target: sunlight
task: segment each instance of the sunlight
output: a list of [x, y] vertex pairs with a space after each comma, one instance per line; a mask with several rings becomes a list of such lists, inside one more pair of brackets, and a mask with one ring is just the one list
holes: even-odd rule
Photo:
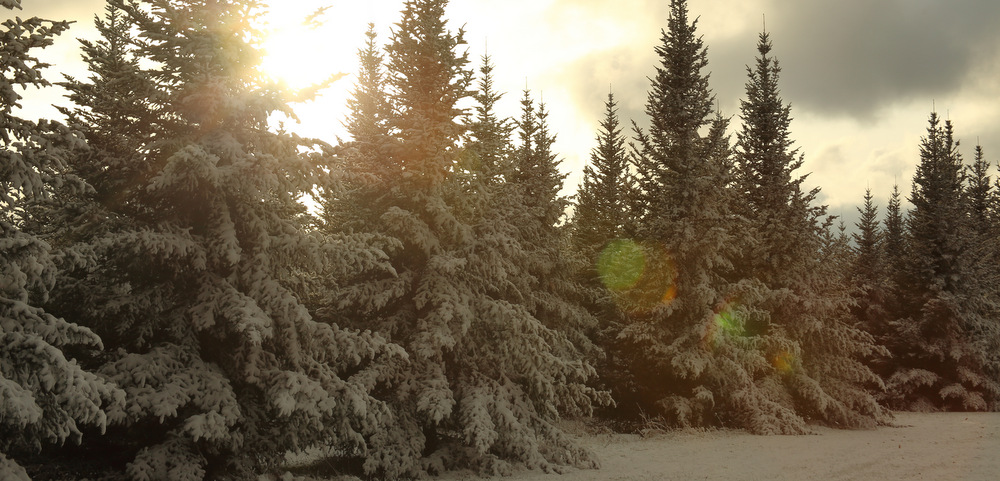
[[[275, 81], [282, 83], [294, 90], [300, 90], [322, 83], [334, 75], [352, 71], [357, 61], [353, 42], [343, 42], [343, 33], [338, 33], [336, 18], [332, 14], [332, 9], [322, 11], [323, 1], [306, 0], [292, 3], [284, 3], [268, 12], [263, 18], [266, 35], [263, 44], [264, 54], [261, 65], [263, 72]], [[351, 31], [355, 29], [340, 29]]]

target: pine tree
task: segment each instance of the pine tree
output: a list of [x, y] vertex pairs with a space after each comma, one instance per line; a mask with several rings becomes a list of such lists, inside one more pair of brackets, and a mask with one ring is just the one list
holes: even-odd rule
[[885, 236], [880, 227], [877, 208], [873, 200], [872, 190], [867, 188], [864, 199], [864, 208], [858, 208], [860, 218], [856, 225], [857, 230], [853, 235], [853, 265], [851, 271], [851, 284], [857, 289], [856, 296], [857, 305], [853, 309], [855, 316], [864, 327], [878, 339], [885, 337], [889, 313], [885, 309], [885, 299], [888, 287], [887, 270], [885, 265]]
[[[994, 212], [998, 203], [997, 193], [988, 172], [990, 168], [981, 145], [976, 145], [973, 165], [965, 167], [964, 201], [968, 217], [968, 269], [971, 274], [967, 277], [964, 295], [969, 313], [969, 337], [983, 356], [985, 375], [1000, 387], [1000, 324], [996, 320], [1000, 315], [1000, 278], [995, 267], [1000, 259], [1000, 245], [997, 241], [998, 232]], [[1000, 396], [994, 395], [989, 410], [1000, 410]]]
[[[648, 133], [637, 129], [639, 190], [638, 241], [619, 245], [609, 263], [619, 281], [610, 286], [628, 313], [628, 323], [622, 331], [616, 354], [629, 366], [629, 373], [616, 388], [616, 401], [628, 410], [656, 413], [679, 425], [734, 424], [762, 431], [770, 430], [765, 420], [782, 415], [754, 383], [754, 379], [771, 370], [768, 360], [754, 347], [775, 344], [776, 339], [751, 339], [741, 335], [744, 327], [757, 321], [762, 313], [753, 307], [760, 290], [750, 283], [735, 285], [728, 281], [733, 260], [729, 190], [731, 159], [725, 119], [712, 113], [713, 98], [702, 70], [707, 66], [707, 50], [695, 35], [696, 22], [688, 22], [686, 1], [673, 0], [667, 28], [656, 51], [662, 61], [652, 82], [646, 109], [652, 123]], [[711, 126], [706, 137], [700, 133], [705, 126]]]
[[895, 370], [888, 381], [890, 405], [898, 409], [929, 410], [987, 410], [1000, 392], [998, 382], [984, 373], [986, 360], [980, 347], [970, 336], [983, 323], [982, 314], [966, 295], [970, 293], [970, 262], [969, 223], [963, 198], [963, 166], [950, 120], [942, 126], [936, 113], [931, 113], [926, 136], [921, 141], [920, 155], [921, 160], [914, 178], [910, 201], [914, 206], [907, 219], [909, 256], [904, 266], [906, 276], [904, 286], [906, 308], [893, 326], [899, 342], [895, 355]]
[[[43, 238], [23, 230], [25, 223], [32, 223], [32, 211], [37, 203], [44, 203], [60, 191], [83, 192], [87, 187], [77, 179], [66, 174], [66, 158], [84, 148], [80, 134], [59, 123], [45, 120], [35, 122], [17, 117], [13, 112], [22, 98], [19, 89], [50, 86], [41, 73], [46, 66], [34, 56], [36, 51], [52, 44], [53, 38], [68, 30], [69, 23], [32, 18], [14, 18], [4, 21], [0, 33], [0, 115], [2, 148], [0, 152], [0, 263], [0, 429], [0, 479], [28, 480], [28, 474], [18, 460], [69, 440], [80, 444], [84, 428], [104, 430], [108, 424], [107, 411], [119, 409], [123, 403], [122, 392], [111, 383], [82, 368], [76, 357], [87, 351], [103, 349], [102, 341], [93, 331], [57, 316], [43, 308], [55, 286], [57, 255]], [[21, 9], [19, 0], [3, 0], [0, 5], [7, 10]]]
[[[108, 412], [115, 433], [106, 441], [131, 459], [126, 472], [134, 479], [243, 478], [277, 469], [286, 453], [321, 444], [337, 446], [346, 458], [364, 451], [383, 430], [386, 406], [370, 396], [385, 378], [384, 366], [403, 354], [376, 335], [315, 321], [300, 300], [303, 271], [329, 269], [329, 263], [362, 264], [375, 256], [364, 250], [325, 244], [303, 231], [303, 208], [296, 200], [319, 180], [314, 158], [299, 149], [316, 149], [305, 140], [269, 129], [268, 118], [275, 112], [290, 112], [281, 92], [261, 78], [253, 18], [262, 11], [255, 1], [220, 2], [211, 0], [184, 3], [156, 0], [142, 4], [114, 0], [103, 25], [104, 41], [84, 50], [92, 71], [91, 82], [67, 81], [78, 107], [71, 114], [87, 123], [87, 133], [108, 159], [80, 156], [69, 166], [88, 172], [101, 208], [114, 220], [93, 235], [67, 241], [65, 253], [90, 252], [95, 261], [67, 265], [62, 274], [68, 285], [53, 302], [66, 316], [91, 327], [118, 350], [105, 361], [99, 372], [125, 388], [126, 404]], [[122, 132], [123, 143], [113, 144], [115, 119], [152, 119], [149, 125]], [[143, 76], [152, 92], [141, 101], [141, 89], [112, 102]], [[119, 50], [131, 30], [138, 38], [125, 56]], [[103, 160], [110, 167], [92, 168]]]
[[765, 354], [780, 373], [781, 388], [771, 393], [777, 399], [787, 396], [796, 401], [786, 405], [798, 420], [778, 429], [799, 430], [802, 418], [813, 418], [832, 425], [846, 427], [872, 426], [889, 418], [868, 390], [882, 388], [881, 380], [861, 362], [881, 352], [870, 335], [856, 328], [849, 309], [852, 295], [847, 288], [851, 267], [845, 241], [835, 241], [827, 234], [829, 223], [822, 220], [826, 207], [813, 205], [819, 189], [804, 192], [801, 187], [805, 177], [794, 177], [803, 160], [790, 138], [791, 107], [780, 98], [778, 86], [780, 67], [777, 60], [771, 56], [772, 45], [768, 33], [761, 33], [758, 42], [758, 57], [754, 68], [748, 67], [747, 98], [741, 102], [742, 130], [737, 134], [736, 167], [737, 212], [748, 221], [747, 235], [741, 238], [743, 253], [738, 263], [740, 274], [764, 284], [764, 296], [758, 307], [768, 312], [767, 320], [755, 330], [780, 339], [784, 350]]
[[[392, 114], [386, 91], [385, 59], [378, 44], [374, 24], [369, 24], [365, 46], [358, 51], [360, 66], [355, 87], [347, 104], [349, 114], [345, 126], [353, 141], [338, 146], [343, 155], [334, 156], [334, 165], [330, 165], [330, 174], [320, 186], [321, 194], [319, 198], [322, 209], [322, 220], [327, 232], [362, 229], [373, 219], [358, 217], [359, 211], [350, 207], [356, 204], [365, 204], [377, 200], [364, 195], [379, 195], [387, 190], [393, 166], [387, 165], [388, 151], [392, 143], [389, 122]], [[351, 162], [337, 161], [349, 157]]]
[[[748, 244], [740, 264], [742, 270], [776, 288], [789, 287], [792, 279], [788, 274], [792, 265], [802, 260], [803, 250], [796, 248], [806, 241], [803, 237], [816, 237], [812, 222], [821, 212], [809, 209], [818, 191], [803, 192], [801, 186], [806, 176], [794, 177], [794, 172], [802, 166], [803, 160], [790, 137], [791, 107], [783, 102], [779, 95], [778, 81], [781, 70], [777, 60], [771, 56], [772, 45], [768, 33], [761, 33], [758, 42], [758, 55], [754, 69], [747, 67], [748, 79], [746, 86], [747, 99], [741, 100], [743, 127], [737, 135], [736, 186], [740, 196], [738, 213], [750, 221], [751, 234], [744, 238]], [[815, 248], [815, 240], [810, 247]]]
[[[366, 460], [366, 472], [393, 478], [468, 466], [486, 473], [509, 472], [511, 462], [544, 469], [566, 464], [593, 464], [591, 455], [573, 444], [554, 424], [562, 414], [586, 413], [599, 394], [584, 384], [594, 370], [572, 354], [578, 351], [568, 335], [535, 316], [532, 288], [537, 286], [521, 260], [527, 257], [514, 212], [525, 204], [511, 202], [520, 187], [510, 182], [518, 172], [498, 141], [504, 132], [503, 122], [491, 115], [489, 92], [479, 92], [480, 106], [471, 130], [461, 103], [473, 95], [467, 56], [457, 50], [464, 43], [462, 31], [451, 33], [443, 16], [446, 2], [441, 0], [407, 1], [387, 50], [387, 92], [394, 112], [388, 123], [391, 138], [380, 165], [387, 182], [380, 193], [363, 194], [372, 202], [349, 206], [371, 221], [363, 232], [392, 239], [394, 245], [386, 251], [391, 267], [363, 271], [340, 279], [326, 312], [354, 320], [357, 326], [370, 326], [407, 350], [408, 360], [393, 374], [393, 390], [384, 393], [393, 414], [378, 451]], [[360, 150], [345, 151], [343, 162], [350, 164], [354, 155], [366, 155]], [[548, 215], [552, 209], [540, 208], [523, 215]]]
[[600, 129], [597, 135], [597, 145], [591, 152], [589, 164], [584, 168], [583, 180], [577, 196], [572, 223], [574, 244], [582, 251], [584, 256], [596, 264], [596, 255], [609, 241], [624, 237], [627, 204], [626, 197], [629, 184], [629, 159], [625, 144], [626, 140], [619, 122], [616, 102], [613, 94], [609, 93], [605, 106], [605, 116], [600, 125]]

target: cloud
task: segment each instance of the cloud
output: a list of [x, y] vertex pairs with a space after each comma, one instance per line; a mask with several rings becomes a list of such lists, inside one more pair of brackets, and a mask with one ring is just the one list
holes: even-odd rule
[[925, 0], [882, 0], [794, 1], [768, 0], [764, 6], [767, 17], [767, 25], [775, 44], [775, 53], [784, 67], [782, 85], [785, 96], [804, 108], [828, 114], [843, 115], [864, 119], [877, 115], [884, 108], [920, 98], [929, 100], [953, 95], [960, 90], [975, 72], [978, 62], [994, 62], [999, 50], [1000, 32], [995, 26], [1000, 14], [1000, 2], [981, 0], [956, 0], [949, 2]]

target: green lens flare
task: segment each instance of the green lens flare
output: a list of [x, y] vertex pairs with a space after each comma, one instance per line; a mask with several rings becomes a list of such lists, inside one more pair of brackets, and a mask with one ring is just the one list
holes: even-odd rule
[[727, 309], [715, 314], [715, 323], [725, 332], [730, 335], [737, 336], [743, 336], [743, 331], [742, 326], [731, 309]]
[[642, 275], [646, 265], [646, 258], [642, 248], [632, 240], [620, 239], [610, 242], [601, 253], [597, 261], [597, 269], [602, 281], [607, 288], [614, 291], [619, 291], [631, 288], [637, 284]]

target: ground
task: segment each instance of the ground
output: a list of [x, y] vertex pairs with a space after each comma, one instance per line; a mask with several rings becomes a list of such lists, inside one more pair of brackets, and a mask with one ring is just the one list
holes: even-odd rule
[[[651, 481], [670, 480], [759, 480], [764, 481], [801, 480], [974, 480], [991, 481], [1000, 479], [1000, 413], [897, 413], [894, 427], [884, 427], [874, 430], [838, 430], [816, 427], [812, 436], [756, 436], [736, 431], [698, 431], [650, 432], [645, 435], [595, 434], [590, 430], [574, 430], [581, 443], [596, 452], [603, 466], [598, 470], [570, 470], [562, 475], [528, 471], [522, 471], [505, 480], [564, 481], [607, 480]], [[481, 479], [469, 473], [453, 473], [436, 479], [452, 481]]]

